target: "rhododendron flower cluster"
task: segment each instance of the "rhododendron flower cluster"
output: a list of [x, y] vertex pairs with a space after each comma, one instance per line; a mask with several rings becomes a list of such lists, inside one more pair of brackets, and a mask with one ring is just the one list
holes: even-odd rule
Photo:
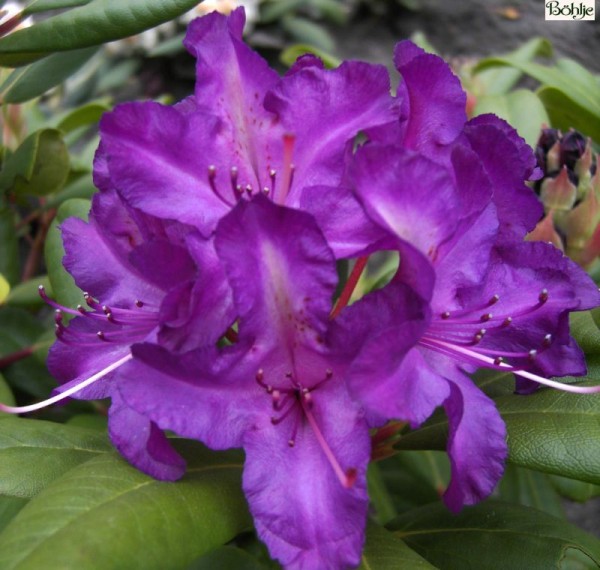
[[[493, 403], [473, 382], [468, 374], [482, 367], [515, 373], [517, 392], [528, 393], [543, 385], [583, 393], [599, 390], [548, 379], [553, 376], [585, 374], [584, 356], [569, 333], [569, 313], [598, 306], [600, 294], [588, 275], [551, 244], [523, 240], [544, 214], [527, 181], [540, 177], [532, 151], [507, 123], [490, 114], [466, 121], [464, 91], [444, 61], [405, 41], [397, 45], [393, 59], [402, 79], [394, 96], [384, 67], [353, 60], [327, 71], [316, 57], [304, 56], [281, 78], [241, 40], [245, 14], [239, 9], [228, 17], [214, 13], [191, 23], [184, 45], [197, 59], [196, 93], [173, 107], [150, 102], [120, 105], [101, 120], [101, 142], [95, 159], [96, 194], [88, 222], [70, 218], [62, 226], [66, 255], [63, 263], [85, 294], [87, 307], [67, 308], [55, 304], [57, 340], [50, 352], [49, 367], [62, 385], [50, 402], [66, 398], [112, 398], [108, 424], [113, 443], [132, 464], [158, 479], [173, 480], [184, 474], [185, 462], [170, 446], [164, 430], [199, 440], [212, 449], [245, 448], [243, 485], [259, 536], [286, 568], [350, 568], [359, 565], [368, 507], [366, 472], [371, 453], [370, 431], [396, 419], [419, 427], [441, 405], [448, 416], [452, 480], [442, 499], [453, 512], [488, 497], [501, 477], [507, 453], [505, 426]], [[400, 264], [390, 283], [345, 306], [367, 257], [379, 251], [399, 252]], [[359, 258], [334, 309], [337, 260]], [[44, 404], [2, 409], [19, 413]], [[67, 325], [62, 314], [74, 315]]]

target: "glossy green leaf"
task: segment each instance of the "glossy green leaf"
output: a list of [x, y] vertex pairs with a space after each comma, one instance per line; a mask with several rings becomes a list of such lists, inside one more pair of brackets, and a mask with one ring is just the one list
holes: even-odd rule
[[0, 533], [16, 515], [27, 503], [28, 499], [0, 495]]
[[251, 555], [243, 550], [230, 546], [225, 546], [211, 551], [199, 558], [186, 568], [186, 570], [267, 570], [267, 568]]
[[52, 291], [48, 276], [39, 276], [25, 282], [20, 283], [11, 289], [10, 293], [5, 301], [7, 305], [18, 307], [38, 307], [44, 305], [44, 300], [40, 297], [38, 289], [40, 285], [44, 286], [49, 296], [52, 296]]
[[510, 123], [526, 141], [530, 145], [534, 147], [538, 139], [542, 125], [550, 125], [550, 119], [542, 102], [538, 96], [530, 90], [520, 89], [501, 95], [490, 95], [479, 97], [474, 110], [474, 114], [494, 113]]
[[560, 497], [556, 489], [553, 485], [548, 475], [528, 469], [521, 468], [508, 464], [498, 488], [499, 498], [505, 501], [532, 507], [558, 517], [564, 516]]
[[[28, 64], [55, 51], [71, 50], [94, 46], [133, 35], [171, 20], [193, 8], [197, 4], [197, 0], [129, 0], [125, 2], [117, 2], [113, 0], [90, 0], [84, 4], [67, 2], [69, 6], [76, 5], [72, 9], [40, 21], [31, 27], [16, 31], [5, 37], [0, 39], [0, 65], [14, 67]], [[49, 6], [51, 2], [47, 2], [42, 7]], [[66, 4], [64, 0], [56, 5]]]
[[433, 564], [445, 570], [463, 570], [467, 568], [491, 570], [522, 569], [544, 570], [552, 568], [560, 568], [561, 562], [571, 549], [579, 550], [588, 557], [589, 567], [593, 568], [593, 562], [600, 565], [600, 541], [563, 520], [532, 508], [495, 501], [490, 501], [466, 509], [456, 516], [441, 505], [429, 505], [403, 514], [388, 526], [408, 545]]
[[74, 7], [84, 5], [90, 2], [92, 0], [33, 0], [28, 4], [24, 10], [24, 15], [30, 15], [47, 11]]
[[86, 570], [120, 567], [135, 570], [184, 569], [202, 554], [226, 543], [251, 524], [241, 486], [242, 457], [237, 452], [213, 452], [191, 442], [184, 442], [188, 464], [187, 475], [176, 483], [157, 481], [131, 467], [115, 453], [102, 454], [72, 469], [29, 502], [0, 535], [0, 567], [4, 570], [57, 570], [67, 568]]
[[582, 132], [596, 139], [600, 139], [600, 85], [596, 83], [594, 88], [590, 90], [590, 81], [565, 72], [564, 68], [544, 66], [534, 62], [521, 61], [512, 57], [489, 58], [481, 62], [476, 69], [478, 70], [501, 66], [513, 67], [532, 77], [541, 83], [541, 88], [538, 92], [539, 97], [547, 106], [548, 112], [552, 120], [560, 111], [559, 106], [564, 106], [568, 108], [563, 110], [570, 117], [581, 116], [580, 124]]
[[[507, 94], [516, 84], [522, 75], [520, 70], [512, 68], [501, 67], [479, 71], [476, 75], [477, 81], [483, 84], [483, 91], [485, 95], [500, 95]], [[537, 56], [548, 56], [552, 55], [552, 47], [549, 41], [544, 38], [537, 37], [530, 40], [508, 55], [516, 60], [525, 62], [530, 61]], [[481, 65], [485, 65], [486, 59], [482, 60]]]
[[[564, 476], [600, 485], [600, 395], [580, 395], [548, 389], [544, 389], [529, 396], [510, 395], [497, 397], [495, 401], [508, 429], [509, 461], [513, 464], [540, 471]], [[444, 449], [447, 437], [447, 421], [444, 415], [437, 415], [422, 428], [405, 434], [395, 447], [400, 449]]]
[[361, 558], [360, 570], [436, 570], [431, 564], [390, 531], [373, 523], [369, 523], [367, 527], [366, 543]]
[[30, 100], [43, 94], [50, 89], [59, 85], [86, 63], [97, 51], [96, 46], [62, 53], [57, 53], [25, 67], [16, 69], [12, 72], [0, 88], [0, 98], [6, 103], [20, 103]]
[[17, 232], [15, 230], [15, 216], [11, 208], [4, 206], [0, 198], [0, 272], [12, 286], [20, 280], [19, 252]]
[[32, 420], [13, 417], [0, 422], [0, 495], [28, 498], [35, 496], [50, 483], [77, 465], [112, 449], [106, 435], [95, 430], [38, 420]]
[[[600, 115], [591, 112], [588, 108], [573, 104], [572, 97], [561, 90], [551, 86], [544, 86], [537, 91], [538, 98], [544, 103], [551, 121], [552, 126], [566, 131], [571, 128], [574, 128], [596, 140], [600, 140]], [[598, 89], [598, 97], [600, 97], [600, 89]]]
[[593, 484], [555, 475], [549, 475], [548, 478], [557, 490], [562, 496], [574, 501], [581, 502], [585, 502], [592, 498], [600, 497], [600, 485], [595, 485]]
[[70, 112], [60, 120], [60, 121], [56, 127], [64, 132], [69, 132], [84, 126], [95, 124], [99, 121], [103, 113], [110, 110], [110, 105], [105, 101], [98, 101], [88, 103]]
[[83, 302], [82, 293], [76, 285], [72, 277], [67, 273], [62, 264], [64, 252], [59, 226], [66, 218], [73, 216], [86, 219], [90, 208], [90, 200], [78, 199], [72, 199], [64, 202], [60, 207], [48, 233], [45, 248], [45, 258], [49, 277], [56, 299], [61, 305], [74, 307]]
[[68, 151], [60, 131], [53, 129], [42, 129], [31, 134], [7, 160], [0, 175], [0, 192], [11, 190], [19, 194], [47, 195], [62, 188], [68, 178], [70, 161]]

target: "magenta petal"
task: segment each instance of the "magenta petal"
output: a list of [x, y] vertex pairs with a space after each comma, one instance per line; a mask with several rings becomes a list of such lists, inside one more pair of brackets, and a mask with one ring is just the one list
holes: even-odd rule
[[449, 420], [450, 433], [448, 443], [448, 450], [452, 471], [452, 476], [450, 484], [444, 495], [444, 501], [450, 510], [457, 513], [463, 506], [474, 504], [489, 496], [502, 476], [504, 469], [504, 462], [508, 454], [505, 425], [493, 402], [473, 384], [470, 379], [458, 372], [447, 376], [451, 394], [444, 404]]
[[452, 142], [460, 133], [466, 120], [466, 97], [459, 80], [452, 72], [448, 64], [439, 57], [425, 52], [410, 41], [402, 41], [396, 47], [394, 53], [394, 64], [403, 77], [398, 89], [398, 98], [403, 102], [403, 146], [418, 150], [433, 160], [445, 162], [445, 153], [444, 146]]
[[370, 453], [370, 438], [365, 424], [341, 389], [327, 389], [315, 396], [314, 415], [320, 423], [320, 429], [343, 470], [356, 469], [356, 480], [352, 488], [344, 488], [336, 476], [308, 422], [304, 421], [298, 430], [295, 447], [290, 448], [285, 424], [278, 426], [267, 424], [258, 430], [248, 432], [245, 438], [246, 461], [243, 478], [243, 485], [259, 536], [267, 545], [273, 557], [278, 559], [288, 570], [322, 568], [349, 568], [358, 565], [363, 544], [368, 501], [366, 489], [366, 468]]
[[240, 320], [240, 334], [265, 338], [268, 332], [269, 343], [291, 346], [298, 335], [314, 337], [325, 329], [337, 280], [333, 255], [313, 218], [308, 214], [275, 205], [264, 197], [259, 196], [251, 201], [243, 201], [228, 215], [222, 219], [217, 229], [215, 243], [217, 252], [223, 263], [233, 291], [235, 303]]
[[303, 188], [315, 185], [335, 186], [341, 182], [346, 146], [360, 132], [396, 120], [397, 114], [390, 92], [389, 76], [385, 67], [359, 62], [346, 62], [334, 70], [325, 70], [315, 66], [307, 66], [284, 78], [265, 98], [265, 108], [276, 114], [287, 131], [295, 136], [293, 159], [296, 168], [291, 193], [286, 203], [296, 206]]
[[109, 432], [112, 442], [122, 455], [134, 466], [145, 473], [157, 479], [171, 481], [179, 479], [185, 472], [186, 462], [172, 447], [163, 433], [157, 427], [144, 416], [136, 412], [124, 403], [118, 393], [114, 391], [109, 416]]

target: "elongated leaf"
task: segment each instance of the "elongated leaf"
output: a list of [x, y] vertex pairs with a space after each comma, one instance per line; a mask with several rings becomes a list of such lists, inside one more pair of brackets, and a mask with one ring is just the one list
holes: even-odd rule
[[0, 272], [12, 286], [19, 281], [20, 275], [19, 260], [18, 241], [17, 234], [15, 230], [15, 219], [13, 211], [2, 203], [0, 198]]
[[[91, 0], [67, 11], [39, 22], [32, 26], [15, 32], [0, 40], [0, 65], [14, 67], [28, 64], [52, 52], [77, 49], [94, 46], [136, 34], [170, 20], [191, 9], [197, 4], [197, 0], [129, 0], [125, 2], [117, 2], [113, 0]], [[69, 6], [81, 3], [67, 2]], [[44, 9], [51, 4], [46, 1]], [[56, 4], [65, 5], [64, 1]]]
[[451, 513], [442, 505], [430, 505], [405, 513], [388, 526], [408, 545], [433, 564], [445, 570], [463, 570], [467, 568], [484, 568], [488, 570], [525, 569], [541, 569], [558, 568], [565, 555], [573, 548], [587, 555], [590, 569], [594, 567], [593, 562], [600, 565], [600, 541], [561, 519], [528, 507], [493, 501], [489, 501], [474, 507], [467, 508], [457, 516]]
[[[510, 462], [520, 466], [600, 485], [600, 395], [579, 395], [546, 389], [528, 396], [500, 396], [494, 400], [507, 426]], [[448, 429], [447, 421], [443, 415], [437, 415], [421, 429], [407, 434], [395, 446], [400, 449], [441, 449], [445, 447]]]
[[554, 475], [550, 475], [549, 478], [551, 482], [562, 496], [578, 502], [585, 502], [592, 498], [600, 496], [600, 485], [596, 485], [559, 476]]
[[[14, 397], [10, 388], [3, 376], [0, 373], [0, 402], [9, 405], [14, 405], [15, 403]], [[0, 420], [13, 417], [10, 414], [0, 412]]]
[[192, 563], [186, 570], [267, 570], [267, 567], [263, 565], [256, 559], [248, 553], [238, 548], [230, 546], [225, 546], [209, 552]]
[[505, 501], [532, 507], [546, 512], [557, 517], [563, 517], [564, 513], [559, 496], [548, 475], [531, 470], [508, 465], [499, 486], [499, 498]]
[[0, 495], [0, 534], [4, 528], [28, 502], [28, 499]]
[[[477, 75], [477, 81], [484, 84], [484, 91], [486, 95], [502, 95], [508, 93], [516, 84], [522, 75], [521, 70], [510, 68], [494, 68], [480, 71]], [[544, 38], [537, 37], [530, 40], [508, 55], [508, 56], [521, 61], [530, 61], [537, 56], [548, 56], [552, 55], [552, 47], [549, 41]], [[486, 60], [485, 59], [481, 61], [482, 66]]]
[[38, 420], [30, 420], [18, 418], [10, 418], [0, 422], [0, 495], [28, 498], [35, 496], [50, 483], [77, 465], [112, 449], [105, 433], [79, 427]]
[[97, 101], [88, 103], [70, 112], [60, 120], [57, 128], [64, 132], [69, 132], [81, 127], [97, 123], [104, 112], [108, 111], [111, 107], [104, 101]]
[[52, 295], [51, 285], [47, 276], [40, 276], [19, 284], [12, 288], [6, 300], [6, 304], [17, 307], [38, 307], [44, 304], [44, 300], [40, 297], [38, 289], [40, 285], [44, 286], [48, 295]]
[[50, 89], [60, 84], [87, 62], [97, 51], [96, 46], [67, 52], [54, 54], [40, 61], [34, 63], [26, 67], [17, 69], [12, 72], [0, 89], [0, 97], [4, 103], [21, 103], [32, 99], [41, 95]]
[[[552, 86], [545, 86], [540, 88], [537, 92], [539, 99], [544, 103], [553, 126], [566, 131], [570, 128], [574, 128], [591, 137], [596, 140], [600, 140], [600, 116], [592, 112], [587, 108], [578, 105], [574, 105], [571, 97], [563, 91]], [[600, 98], [600, 89], [598, 89], [598, 95]]]
[[242, 459], [238, 453], [211, 452], [199, 445], [190, 445], [186, 448], [189, 465], [186, 477], [175, 483], [156, 481], [131, 467], [115, 453], [103, 454], [69, 471], [29, 502], [0, 535], [0, 568], [26, 570], [77, 568], [81, 570], [121, 567], [130, 570], [156, 570], [184, 568], [204, 553], [227, 542], [251, 524], [241, 486]]
[[6, 278], [0, 273], [0, 304], [3, 304], [6, 300], [10, 293], [11, 289], [10, 285]]
[[550, 125], [550, 119], [540, 98], [534, 92], [524, 89], [519, 89], [503, 95], [484, 96], [477, 99], [474, 114], [494, 113], [509, 122], [531, 146], [535, 146], [543, 124]]
[[62, 259], [65, 254], [59, 229], [60, 223], [71, 216], [87, 219], [90, 206], [89, 200], [79, 199], [72, 199], [64, 202], [58, 210], [57, 215], [50, 228], [45, 245], [45, 257], [49, 278], [57, 301], [61, 304], [67, 306], [75, 306], [83, 302], [82, 293], [76, 285], [72, 277], [67, 273], [62, 264]]
[[369, 523], [367, 529], [367, 535], [365, 547], [363, 551], [359, 570], [436, 570], [431, 564], [390, 531], [373, 523]]
[[60, 131], [53, 129], [42, 129], [29, 135], [15, 152], [6, 162], [0, 176], [0, 192], [10, 190], [16, 193], [25, 194], [45, 195], [57, 191], [62, 188], [69, 175], [69, 153]]

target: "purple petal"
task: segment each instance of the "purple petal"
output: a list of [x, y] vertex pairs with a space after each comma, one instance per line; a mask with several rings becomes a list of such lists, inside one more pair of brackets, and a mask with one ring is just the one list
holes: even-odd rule
[[403, 129], [402, 146], [418, 150], [433, 160], [446, 162], [444, 147], [458, 137], [466, 121], [466, 97], [459, 80], [452, 72], [447, 63], [437, 56], [426, 53], [411, 42], [403, 41], [396, 46], [394, 53], [394, 64], [402, 76], [402, 81], [398, 89], [398, 98], [402, 101], [404, 122], [400, 125]]
[[510, 126], [496, 117], [486, 116], [471, 120], [465, 127], [465, 136], [472, 149], [477, 153], [479, 162], [484, 168], [493, 187], [493, 198], [501, 224], [501, 234], [505, 239], [520, 241], [536, 224], [542, 218], [543, 210], [541, 204], [531, 189], [524, 184], [531, 174], [535, 159], [531, 150]]
[[[221, 126], [217, 119], [200, 112], [185, 114], [177, 108], [167, 107], [153, 102], [125, 104], [118, 106], [110, 113], [104, 115], [100, 124], [102, 146], [106, 155], [109, 173], [113, 185], [130, 205], [159, 218], [169, 218], [193, 225], [205, 232], [213, 231], [214, 221], [230, 208], [223, 200], [235, 201], [229, 178], [229, 169], [234, 165], [220, 134]], [[210, 187], [209, 166], [214, 166], [217, 173], [216, 183], [223, 197], [219, 197]], [[164, 188], [169, 188], [169, 199], [165, 201]]]
[[286, 423], [274, 426], [266, 422], [258, 429], [249, 431], [244, 440], [246, 455], [243, 484], [258, 534], [269, 548], [271, 555], [289, 569], [336, 568], [355, 567], [359, 562], [363, 543], [368, 501], [366, 489], [366, 468], [370, 453], [370, 441], [366, 425], [339, 385], [329, 386], [316, 392], [312, 411], [324, 438], [343, 470], [356, 469], [357, 480], [351, 489], [344, 488], [336, 476], [314, 432], [306, 420], [301, 423], [296, 436], [296, 445], [290, 449], [288, 442], [290, 429]]
[[335, 254], [336, 258], [344, 258], [353, 257], [381, 238], [383, 233], [381, 228], [374, 224], [367, 216], [362, 206], [350, 189], [343, 186], [332, 187], [315, 186], [303, 189], [299, 205], [301, 209], [313, 215], [326, 238], [329, 245]]
[[317, 336], [324, 333], [331, 308], [331, 300], [337, 280], [333, 255], [313, 218], [308, 214], [275, 205], [260, 195], [251, 201], [241, 202], [231, 213], [221, 220], [216, 233], [215, 245], [230, 282], [240, 322], [240, 336], [248, 335], [266, 339], [268, 343], [292, 347], [300, 336], [313, 344]]
[[449, 421], [450, 433], [448, 443], [448, 452], [451, 464], [452, 476], [449, 486], [444, 495], [444, 501], [450, 510], [457, 513], [463, 506], [475, 504], [490, 495], [503, 474], [504, 464], [508, 451], [506, 440], [506, 428], [493, 402], [474, 385], [471, 380], [459, 373], [446, 374], [451, 394], [444, 404]]
[[220, 118], [225, 122], [232, 122], [241, 130], [253, 123], [251, 119], [263, 120], [271, 118], [262, 109], [262, 102], [266, 92], [280, 80], [278, 74], [269, 67], [266, 61], [243, 42], [242, 36], [245, 20], [244, 10], [239, 8], [227, 16], [214, 12], [190, 22], [184, 42], [185, 47], [197, 59], [195, 99], [198, 107]]
[[394, 101], [390, 95], [389, 75], [385, 67], [359, 62], [346, 62], [334, 70], [324, 70], [317, 66], [306, 66], [285, 77], [265, 98], [265, 107], [277, 115], [287, 131], [295, 136], [293, 159], [295, 165], [294, 180], [287, 204], [296, 205], [300, 199], [303, 188], [311, 186], [335, 186], [340, 184], [347, 144], [360, 132], [396, 120], [397, 114]]
[[439, 247], [450, 239], [455, 232], [461, 215], [461, 204], [449, 173], [446, 169], [411, 151], [395, 147], [372, 144], [359, 149], [353, 174], [356, 186], [356, 192], [370, 217], [390, 232], [413, 245], [432, 260], [437, 259]]
[[[108, 426], [111, 440], [120, 453], [134, 466], [145, 473], [157, 479], [171, 481], [177, 480], [184, 474], [186, 467], [186, 462], [172, 447], [163, 433], [151, 422], [144, 416], [136, 412], [125, 404], [116, 390], [113, 394], [111, 407], [109, 413], [109, 422]], [[136, 362], [129, 365], [135, 367]]]
[[224, 449], [242, 446], [242, 438], [257, 413], [268, 420], [270, 416], [270, 400], [254, 380], [255, 370], [246, 374], [245, 382], [239, 382], [236, 376], [232, 381], [230, 370], [236, 367], [237, 354], [217, 361], [214, 349], [186, 353], [182, 355], [175, 355], [160, 347], [149, 344], [137, 344], [133, 348], [136, 366], [124, 369], [119, 380], [118, 389], [126, 404], [155, 423], [160, 429], [173, 431], [181, 436], [200, 440], [213, 449]]

